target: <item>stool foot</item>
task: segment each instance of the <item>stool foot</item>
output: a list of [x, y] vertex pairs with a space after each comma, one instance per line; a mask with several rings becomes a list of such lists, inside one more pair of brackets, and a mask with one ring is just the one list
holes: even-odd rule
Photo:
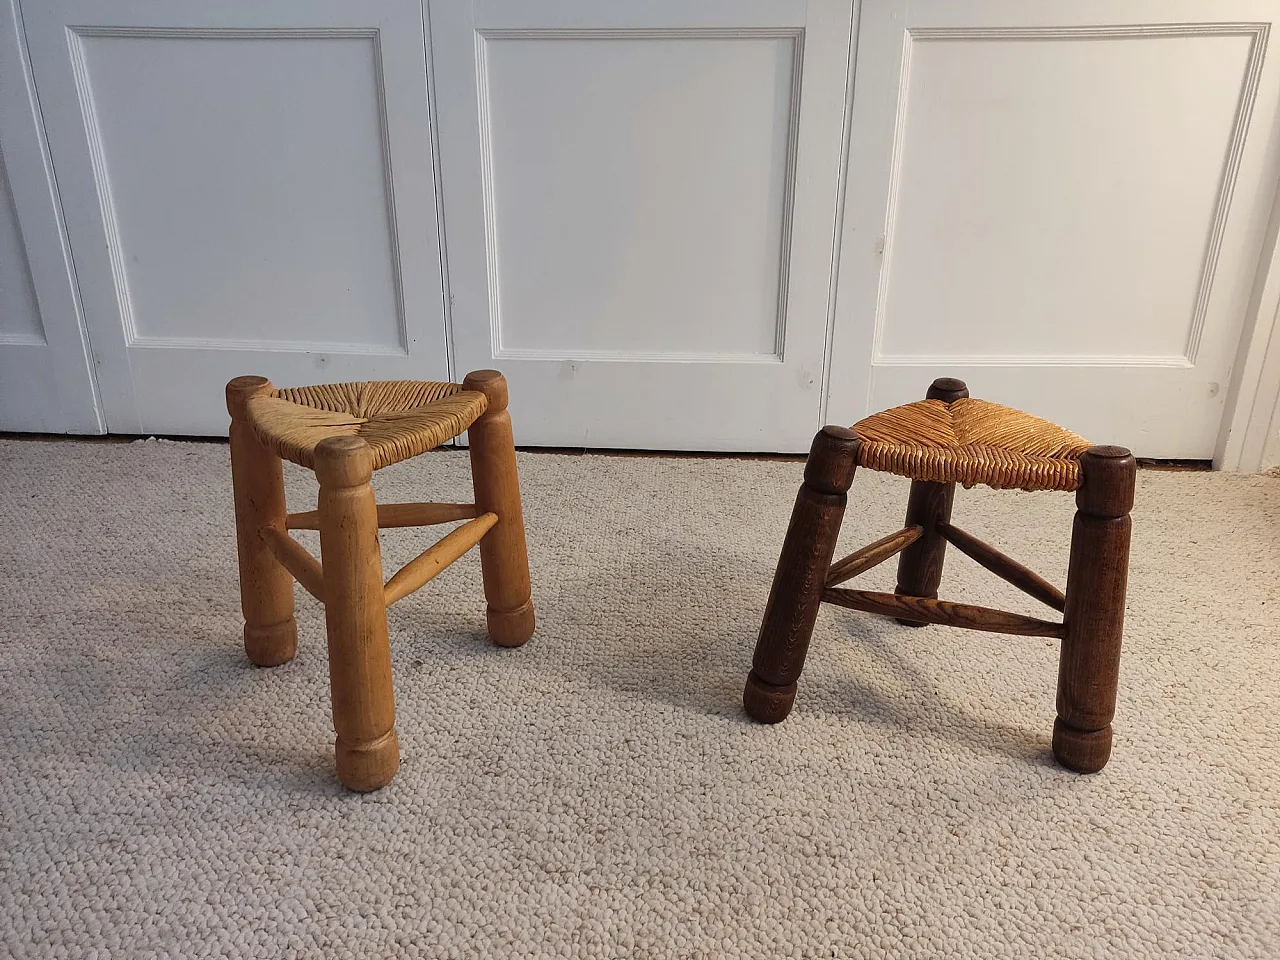
[[1059, 719], [1054, 722], [1052, 745], [1054, 757], [1064, 767], [1077, 773], [1094, 773], [1103, 769], [1110, 757], [1113, 737], [1111, 724], [1096, 731], [1081, 731], [1067, 726]]
[[797, 683], [793, 682], [784, 686], [772, 685], [760, 679], [752, 670], [748, 676], [743, 695], [744, 707], [749, 716], [762, 723], [772, 724], [780, 722], [786, 718], [792, 710], [797, 690]]
[[243, 635], [246, 654], [249, 660], [254, 664], [261, 667], [274, 667], [288, 662], [295, 657], [297, 644], [297, 632], [296, 619], [291, 616], [287, 620], [268, 625], [255, 625], [245, 624]]
[[393, 729], [380, 738], [367, 742], [348, 742], [339, 736], [335, 743], [335, 751], [337, 774], [341, 783], [349, 789], [360, 792], [368, 792], [379, 789], [391, 781], [398, 769], [400, 758], [397, 732]]
[[487, 627], [491, 639], [496, 645], [509, 648], [520, 647], [531, 638], [535, 630], [535, 615], [531, 600], [514, 610], [505, 611], [489, 608], [486, 615]]

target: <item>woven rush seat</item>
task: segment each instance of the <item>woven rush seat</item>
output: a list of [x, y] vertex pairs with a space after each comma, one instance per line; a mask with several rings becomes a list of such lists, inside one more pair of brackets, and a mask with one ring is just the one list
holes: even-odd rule
[[259, 441], [279, 456], [303, 467], [315, 469], [315, 449], [320, 442], [331, 437], [357, 436], [364, 439], [372, 449], [374, 470], [429, 451], [466, 431], [487, 409], [486, 395], [454, 383], [423, 381], [375, 381], [277, 389], [247, 399], [246, 415]]
[[869, 416], [852, 427], [861, 440], [857, 465], [921, 481], [962, 484], [966, 488], [981, 484], [1000, 489], [1075, 491], [1081, 484], [1080, 456], [1091, 446], [1085, 439], [1048, 421], [996, 403], [964, 397], [948, 402], [931, 398], [897, 407]]

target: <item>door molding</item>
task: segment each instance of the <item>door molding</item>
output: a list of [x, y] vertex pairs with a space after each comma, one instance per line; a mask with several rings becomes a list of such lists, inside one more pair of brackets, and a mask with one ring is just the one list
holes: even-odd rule
[[1229, 471], [1254, 472], [1276, 465], [1280, 460], [1280, 446], [1273, 437], [1280, 426], [1280, 192], [1278, 188], [1274, 199], [1266, 240], [1259, 262], [1254, 290], [1239, 347], [1225, 413], [1214, 459], [1214, 468]]

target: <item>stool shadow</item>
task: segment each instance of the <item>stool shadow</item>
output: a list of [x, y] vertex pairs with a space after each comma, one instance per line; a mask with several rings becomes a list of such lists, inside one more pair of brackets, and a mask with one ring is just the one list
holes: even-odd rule
[[[139, 691], [134, 674], [122, 674], [113, 663], [79, 658], [73, 664], [28, 660], [23, 666], [23, 699], [30, 702], [59, 702], [68, 692], [68, 672], [76, 673], [74, 726], [60, 726], [30, 710], [16, 710], [5, 720], [19, 767], [41, 763], [82, 783], [109, 770], [110, 789], [123, 789], [127, 781], [181, 783], [180, 794], [218, 789], [237, 783], [247, 783], [269, 803], [297, 793], [328, 795], [338, 794], [332, 773], [332, 736], [287, 738], [260, 719], [283, 702], [279, 697], [280, 679], [290, 686], [315, 686], [314, 680], [285, 665], [268, 671], [248, 663], [239, 644], [213, 631], [194, 634], [192, 650], [151, 689]], [[285, 708], [297, 713], [322, 709], [311, 726], [328, 727], [327, 705], [305, 696]]]
[[[333, 744], [326, 663], [323, 648], [316, 650], [310, 639], [304, 618], [297, 659], [286, 664], [270, 668], [256, 666], [247, 659], [237, 634], [229, 642], [210, 636], [197, 638], [199, 654], [188, 658], [179, 684], [192, 695], [167, 702], [165, 723], [130, 724], [126, 732], [130, 745], [144, 753], [155, 770], [173, 769], [196, 774], [205, 783], [227, 785], [243, 779], [272, 803], [301, 795], [330, 797], [346, 795], [333, 773]], [[277, 710], [290, 715], [282, 726], [289, 729], [300, 720], [305, 732], [281, 737], [267, 724], [244, 725], [244, 717], [263, 717]], [[210, 729], [219, 732], [217, 737], [207, 737]]]
[[640, 645], [637, 638], [646, 628], [640, 623], [620, 618], [587, 633], [579, 623], [567, 630], [553, 613], [543, 617], [539, 611], [538, 629], [526, 648], [506, 649], [495, 646], [482, 629], [451, 630], [435, 625], [410, 631], [403, 648], [393, 650], [393, 657], [404, 654], [404, 667], [429, 674], [433, 667], [462, 664], [467, 669], [525, 669], [556, 677], [558, 683], [606, 689], [614, 694], [659, 702], [693, 713], [726, 718], [747, 725], [751, 723], [741, 706], [742, 685], [749, 669], [754, 635], [732, 630], [677, 638], [682, 643], [695, 644], [701, 658], [696, 662], [673, 656], [669, 633], [655, 643]]
[[[776, 560], [764, 554], [726, 547], [721, 539], [648, 543], [643, 577], [636, 576], [634, 556], [622, 553], [584, 577], [540, 583], [535, 565], [534, 596], [538, 628], [528, 646], [513, 651], [493, 646], [484, 630], [483, 598], [473, 585], [479, 571], [472, 569], [446, 603], [427, 594], [398, 606], [391, 625], [395, 668], [431, 675], [435, 669], [461, 666], [467, 670], [529, 670], [577, 687], [584, 685], [749, 727], [757, 726], [745, 713], [741, 700]], [[797, 711], [822, 710], [889, 730], [922, 732], [978, 752], [1050, 764], [1051, 712], [1042, 728], [1032, 729], [994, 721], [965, 709], [919, 671], [902, 652], [902, 643], [940, 634], [933, 628], [917, 631], [876, 619], [825, 609], [810, 654], [810, 669], [801, 679]], [[908, 698], [893, 697], [882, 686], [851, 673], [818, 676], [813, 667], [836, 644], [852, 645], [913, 693]]]
[[[1036, 765], [1053, 766], [1050, 733], [1053, 718], [1051, 709], [1041, 727], [1033, 729], [992, 720], [957, 703], [902, 655], [900, 642], [935, 630], [918, 631], [851, 617], [830, 639], [853, 646], [876, 661], [914, 695], [909, 699], [894, 696], [878, 685], [854, 675], [842, 674], [827, 687], [821, 709], [884, 729], [924, 733], [980, 753], [1033, 761]], [[742, 707], [742, 689], [750, 667], [766, 593], [762, 589], [758, 604], [735, 615], [734, 622], [712, 633], [684, 637], [682, 643], [696, 644], [702, 658], [693, 669], [672, 669], [669, 638], [632, 652], [636, 659], [621, 681], [618, 672], [596, 661], [593, 677], [615, 690], [659, 700], [680, 708], [740, 721], [744, 726], [755, 726]], [[800, 691], [796, 711], [816, 708], [805, 692], [821, 681], [810, 672], [799, 679]], [[824, 655], [822, 637], [817, 637], [809, 655], [810, 666]]]
[[[565, 676], [572, 664], [572, 680], [700, 714], [722, 718], [747, 728], [758, 725], [742, 709], [742, 689], [748, 674], [772, 572], [772, 560], [753, 563], [747, 558], [704, 547], [694, 562], [682, 557], [679, 577], [658, 576], [642, 583], [610, 574], [568, 587], [539, 610], [539, 628], [530, 644], [531, 667]], [[910, 701], [892, 697], [881, 688], [853, 676], [842, 677], [818, 692], [816, 670], [801, 678], [797, 712], [825, 708], [853, 720], [892, 730], [922, 731], [977, 752], [1052, 764], [1049, 734], [1053, 715], [1047, 715], [1042, 731], [991, 721], [958, 705], [919, 671], [899, 652], [895, 629], [910, 637], [915, 631], [876, 624], [869, 618], [843, 618], [841, 627], [821, 629], [810, 652], [810, 666], [831, 641], [854, 644], [916, 693]], [[482, 659], [490, 648], [486, 638], [466, 632], [442, 656]], [[580, 611], [603, 606], [610, 614], [598, 623], [564, 622], [560, 610]], [[716, 584], [716, 610], [689, 599], [690, 583]], [[612, 604], [598, 590], [601, 583], [627, 583], [628, 603]], [[730, 586], [721, 579], [726, 568], [743, 573]], [[688, 624], [716, 623], [714, 630], [695, 633]]]
[[[860, 650], [877, 660], [905, 686], [915, 692], [914, 702], [924, 705], [924, 709], [912, 707], [912, 702], [885, 693], [883, 689], [854, 677], [843, 678], [836, 712], [878, 727], [919, 732], [989, 755], [1001, 755], [1035, 762], [1039, 765], [1053, 766], [1050, 732], [1053, 718], [1048, 714], [1042, 730], [1032, 730], [988, 719], [966, 710], [952, 700], [901, 654], [891, 625], [867, 623], [854, 640]], [[899, 627], [904, 634], [933, 633], [931, 627], [923, 630]], [[929, 717], [940, 717], [947, 721], [940, 725], [929, 722]]]

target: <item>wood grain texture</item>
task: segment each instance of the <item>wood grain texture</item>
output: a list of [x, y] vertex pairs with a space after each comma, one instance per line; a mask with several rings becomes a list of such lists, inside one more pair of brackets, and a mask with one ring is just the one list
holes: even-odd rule
[[320, 483], [319, 506], [333, 718], [337, 738], [335, 747], [338, 777], [345, 786], [361, 792], [377, 789], [390, 781], [399, 766], [399, 748], [396, 733], [390, 650], [383, 590], [376, 507], [371, 482], [373, 457], [366, 440], [354, 437], [325, 439], [316, 447], [316, 472]]
[[813, 628], [820, 607], [823, 587], [835, 548], [846, 503], [846, 493], [855, 474], [858, 436], [846, 428], [827, 426], [814, 438], [805, 470], [805, 480], [797, 496], [768, 599], [743, 697], [745, 711], [758, 722], [775, 723], [784, 719], [791, 711]]
[[467, 374], [463, 388], [484, 393], [488, 402], [486, 412], [470, 426], [468, 437], [476, 509], [480, 512], [497, 514], [498, 521], [480, 543], [480, 547], [489, 634], [494, 643], [506, 647], [521, 646], [532, 636], [535, 626], [525, 534], [512, 427], [508, 407], [508, 387], [505, 379], [498, 371], [482, 370]]
[[1094, 447], [1082, 455], [1083, 484], [1078, 492], [1066, 593], [1065, 634], [1059, 661], [1057, 712], [1053, 740], [1054, 756], [1067, 768], [1087, 774], [1101, 770], [1110, 758], [1113, 720], [1117, 698], [1132, 523], [1130, 516], [1136, 482], [1136, 461], [1125, 448]]
[[324, 576], [320, 563], [300, 544], [279, 527], [269, 526], [261, 531], [262, 537], [277, 560], [313, 597], [324, 603]]
[[852, 579], [899, 553], [922, 535], [923, 531], [920, 526], [912, 526], [896, 532], [858, 550], [833, 564], [828, 572], [825, 586], [831, 587]]
[[[379, 504], [377, 508], [377, 520], [379, 529], [427, 526], [474, 518], [478, 515], [475, 504], [433, 503], [412, 503]], [[319, 530], [319, 515], [318, 510], [289, 514], [286, 519], [286, 529], [298, 529]]]
[[495, 513], [485, 513], [452, 531], [409, 562], [387, 581], [384, 588], [384, 602], [388, 606], [419, 589], [477, 544], [499, 520]]
[[245, 418], [245, 403], [249, 397], [273, 391], [272, 385], [263, 377], [234, 378], [226, 387], [227, 408], [232, 418], [229, 431], [241, 601], [244, 620], [244, 648], [250, 661], [260, 666], [276, 666], [295, 657], [297, 640], [292, 576], [276, 559], [260, 533], [266, 527], [284, 522], [286, 506], [281, 459], [262, 445]]
[[893, 594], [828, 587], [822, 594], [823, 601], [856, 610], [895, 618], [982, 631], [1026, 636], [1063, 637], [1065, 630], [1060, 624], [984, 607], [926, 598], [909, 597]]
[[940, 521], [935, 528], [947, 541], [988, 570], [1024, 592], [1060, 612], [1065, 611], [1066, 599], [1065, 594], [1052, 584], [1031, 570], [985, 542], [945, 521]]

